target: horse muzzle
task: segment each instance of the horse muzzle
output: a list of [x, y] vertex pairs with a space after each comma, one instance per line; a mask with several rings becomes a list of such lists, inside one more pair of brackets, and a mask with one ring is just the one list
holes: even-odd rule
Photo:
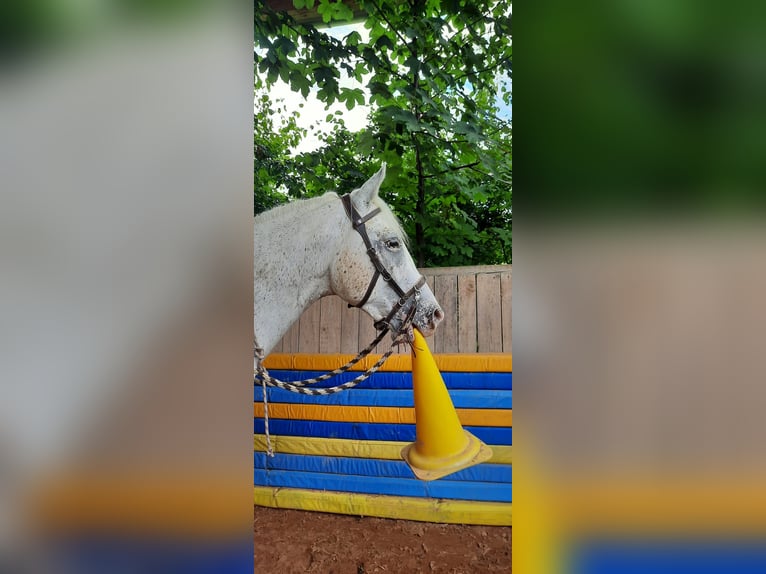
[[432, 304], [419, 305], [415, 313], [413, 320], [413, 325], [426, 337], [432, 335], [439, 324], [444, 318], [444, 313], [438, 303], [430, 303]]
[[444, 318], [444, 312], [429, 292], [429, 295], [421, 299], [411, 298], [388, 320], [383, 320], [379, 322], [382, 325], [375, 325], [381, 328], [383, 323], [389, 326], [394, 336], [411, 325], [416, 328], [426, 337], [434, 333], [438, 325]]

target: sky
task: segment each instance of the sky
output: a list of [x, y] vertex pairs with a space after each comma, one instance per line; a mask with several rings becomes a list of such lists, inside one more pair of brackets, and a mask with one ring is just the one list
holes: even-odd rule
[[[283, 100], [285, 109], [282, 117], [298, 114], [297, 125], [307, 130], [307, 135], [294, 150], [295, 154], [312, 151], [320, 147], [322, 143], [315, 130], [310, 129], [311, 124], [318, 124], [318, 130], [328, 132], [328, 125], [325, 121], [326, 116], [340, 109], [346, 127], [353, 132], [364, 128], [367, 124], [367, 117], [371, 109], [369, 105], [358, 105], [349, 111], [343, 102], [336, 102], [328, 107], [316, 98], [317, 89], [313, 87], [305, 100], [299, 93], [291, 91], [290, 86], [278, 79], [276, 84], [271, 88], [271, 93], [274, 100]], [[358, 32], [364, 41], [369, 40], [369, 31], [364, 28], [363, 21], [345, 25], [332, 25], [324, 30], [330, 35], [340, 39], [354, 31]], [[369, 94], [365, 84], [348, 78], [342, 78], [339, 82], [340, 87], [361, 88], [367, 98]], [[499, 100], [501, 118], [512, 120], [512, 107]], [[513, 82], [510, 78], [505, 77], [502, 82]]]
[[[289, 85], [278, 79], [276, 84], [270, 89], [274, 99], [283, 99], [287, 115], [299, 113], [297, 120], [298, 125], [308, 130], [307, 135], [294, 151], [296, 154], [315, 150], [321, 146], [321, 142], [314, 131], [309, 129], [311, 124], [318, 123], [320, 130], [327, 131], [326, 116], [338, 110], [342, 111], [345, 124], [350, 131], [358, 131], [367, 125], [367, 117], [371, 109], [369, 105], [357, 105], [351, 110], [346, 109], [345, 103], [337, 102], [328, 107], [316, 98], [317, 87], [312, 89], [305, 100], [299, 93], [292, 92]], [[365, 29], [362, 22], [345, 25], [338, 25], [325, 29], [327, 33], [337, 38], [342, 38], [353, 31], [357, 31], [365, 42], [369, 39], [369, 31]], [[339, 82], [340, 87], [361, 88], [368, 97], [366, 86], [352, 79], [342, 78]]]

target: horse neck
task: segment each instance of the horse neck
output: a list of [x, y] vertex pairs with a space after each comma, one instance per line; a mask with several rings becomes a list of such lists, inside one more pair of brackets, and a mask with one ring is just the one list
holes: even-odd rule
[[342, 240], [342, 220], [345, 216], [341, 203], [334, 193], [317, 198], [291, 203], [255, 218], [254, 232], [255, 280], [254, 305], [254, 330], [259, 345], [268, 353], [306, 309], [321, 297], [330, 293], [330, 268], [339, 251]]

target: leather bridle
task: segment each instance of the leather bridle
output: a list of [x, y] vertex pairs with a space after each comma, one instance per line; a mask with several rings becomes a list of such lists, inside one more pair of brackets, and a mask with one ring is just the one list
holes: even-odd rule
[[[357, 231], [361, 237], [367, 250], [367, 254], [374, 266], [375, 271], [366, 291], [360, 302], [347, 306], [360, 308], [365, 305], [372, 293], [379, 278], [383, 278], [396, 293], [400, 297], [385, 318], [375, 322], [375, 328], [393, 330], [391, 322], [395, 316], [407, 303], [411, 298], [415, 297], [415, 307], [420, 295], [420, 289], [426, 282], [425, 277], [421, 275], [419, 279], [409, 290], [405, 291], [389, 273], [372, 243], [367, 233], [365, 223], [380, 213], [381, 209], [377, 208], [363, 216], [358, 212], [353, 204], [350, 194], [340, 196], [346, 213], [351, 221], [353, 229]], [[408, 315], [410, 320], [414, 314], [414, 307]], [[399, 329], [407, 328], [404, 323]]]

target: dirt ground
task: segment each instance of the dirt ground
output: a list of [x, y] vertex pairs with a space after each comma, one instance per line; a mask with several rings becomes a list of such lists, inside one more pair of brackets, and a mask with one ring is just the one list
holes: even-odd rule
[[255, 574], [317, 573], [324, 574], [369, 574], [373, 573], [414, 574], [420, 573], [471, 574], [511, 572], [511, 527], [499, 527], [448, 525], [368, 517], [364, 518], [315, 512], [274, 509], [254, 506], [254, 544]]

